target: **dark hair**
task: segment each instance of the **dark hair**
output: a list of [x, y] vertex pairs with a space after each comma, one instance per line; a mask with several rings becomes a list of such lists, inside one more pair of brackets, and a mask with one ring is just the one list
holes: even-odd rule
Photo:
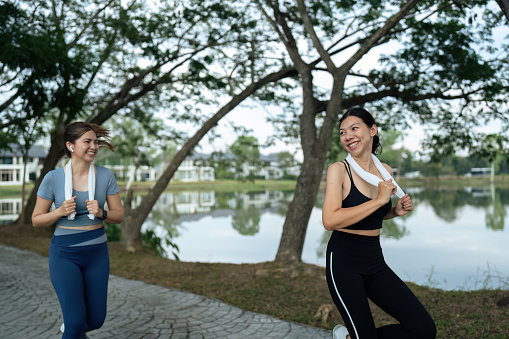
[[[350, 116], [355, 116], [359, 118], [370, 128], [374, 125], [376, 125], [374, 118], [368, 111], [360, 107], [356, 107], [349, 110], [340, 118], [339, 122], [338, 127], [340, 127], [343, 120]], [[378, 135], [373, 136], [372, 153], [377, 156], [382, 153], [382, 147], [380, 144], [380, 139]], [[380, 152], [377, 151], [378, 148], [380, 148]]]
[[[99, 146], [107, 146], [110, 150], [115, 151], [114, 146], [110, 142], [110, 131], [96, 124], [83, 122], [75, 122], [68, 125], [65, 129], [63, 138], [64, 140], [64, 145], [69, 142], [74, 144], [81, 136], [89, 131], [94, 131], [98, 139]], [[64, 147], [64, 152], [67, 157], [71, 157], [71, 154], [67, 147]], [[106, 140], [101, 140], [102, 137]]]

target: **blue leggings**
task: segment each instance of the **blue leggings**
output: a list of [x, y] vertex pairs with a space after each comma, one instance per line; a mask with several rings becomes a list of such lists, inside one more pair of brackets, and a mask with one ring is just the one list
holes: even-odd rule
[[96, 238], [104, 233], [104, 228], [76, 234], [61, 236], [53, 236], [49, 250], [49, 268], [51, 281], [59, 299], [63, 315], [65, 327], [63, 338], [67, 339], [82, 338], [82, 334], [101, 327], [106, 317], [109, 270], [109, 255], [106, 241], [99, 244], [84, 246], [71, 246]]
[[[352, 339], [391, 338], [411, 338], [430, 339], [436, 337], [436, 327], [432, 318], [421, 303], [403, 281], [389, 268], [384, 259], [378, 236], [362, 236], [339, 231], [334, 231], [328, 243], [326, 265], [326, 277], [331, 296], [342, 317]], [[396, 319], [399, 323], [376, 328], [368, 302], [368, 298], [389, 315]]]

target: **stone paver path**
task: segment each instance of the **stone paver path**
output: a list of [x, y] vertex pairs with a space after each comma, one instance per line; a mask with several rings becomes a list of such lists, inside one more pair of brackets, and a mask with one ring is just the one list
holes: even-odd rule
[[[107, 318], [103, 327], [89, 334], [93, 339], [108, 338], [169, 338], [180, 339], [229, 338], [234, 339], [257, 338], [332, 338], [332, 332], [284, 321], [265, 315], [243, 310], [210, 298], [110, 275]], [[59, 330], [62, 320], [59, 303], [50, 281], [48, 269], [48, 259], [36, 253], [0, 245], [0, 338], [16, 339], [21, 338], [54, 339], [60, 337]]]

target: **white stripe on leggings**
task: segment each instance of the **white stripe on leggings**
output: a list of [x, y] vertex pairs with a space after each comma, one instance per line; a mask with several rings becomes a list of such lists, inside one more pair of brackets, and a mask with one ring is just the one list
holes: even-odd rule
[[332, 281], [337, 295], [343, 306], [345, 310], [354, 329], [355, 333], [357, 339], [359, 339], [358, 333], [356, 329], [355, 325], [351, 316], [345, 304], [338, 291], [334, 278], [332, 267], [332, 262], [333, 252], [331, 252], [330, 255], [330, 272]]

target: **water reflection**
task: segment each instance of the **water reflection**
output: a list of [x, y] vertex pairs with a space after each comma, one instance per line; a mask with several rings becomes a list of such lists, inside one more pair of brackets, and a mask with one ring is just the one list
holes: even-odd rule
[[[289, 203], [293, 197], [293, 193], [276, 190], [268, 190], [264, 191], [238, 192], [216, 192], [212, 191], [202, 192], [166, 192], [161, 195], [144, 227], [161, 226], [171, 231], [174, 236], [178, 235], [178, 226], [188, 222], [198, 222], [205, 217], [220, 218], [231, 217], [231, 226], [241, 235], [255, 236], [260, 230], [260, 222], [262, 213], [273, 213], [284, 217], [288, 208]], [[143, 195], [135, 195], [133, 201], [136, 207], [141, 201]]]
[[235, 212], [232, 219], [232, 227], [236, 230], [242, 235], [249, 235], [251, 236], [257, 234], [259, 231], [259, 225], [261, 217], [260, 209], [252, 205], [245, 208], [236, 208]]
[[21, 212], [21, 198], [2, 198], [1, 193], [0, 194], [0, 224], [8, 224], [14, 222], [18, 217]]
[[[282, 217], [286, 215], [289, 203], [293, 197], [292, 191], [267, 190], [265, 191], [237, 192], [216, 192], [212, 191], [200, 192], [165, 192], [158, 201], [147, 223], [162, 226], [172, 231], [175, 237], [178, 233], [178, 226], [187, 222], [197, 222], [206, 217], [219, 218], [231, 217], [230, 225], [241, 235], [255, 236], [260, 230], [260, 221], [264, 213], [273, 213]], [[434, 215], [447, 224], [454, 224], [459, 218], [458, 214], [466, 207], [480, 208], [484, 209], [484, 224], [486, 228], [495, 231], [504, 231], [507, 212], [505, 201], [509, 201], [509, 190], [490, 187], [457, 189], [453, 188], [427, 189], [419, 187], [406, 190], [412, 197], [415, 208], [422, 204], [426, 204], [432, 207]], [[381, 238], [401, 239], [412, 233], [406, 219], [410, 216], [384, 221]], [[325, 246], [330, 235], [324, 231], [318, 252]], [[319, 210], [322, 206], [324, 195], [322, 191], [318, 196], [315, 205]], [[141, 201], [142, 195], [137, 195], [134, 199], [135, 206]]]
[[457, 213], [465, 206], [482, 207], [485, 211], [485, 226], [492, 230], [504, 230], [505, 220], [507, 212], [503, 201], [509, 202], [509, 190], [505, 189], [496, 189], [493, 185], [489, 187], [466, 187], [463, 189], [445, 188], [439, 189], [425, 189], [412, 193], [412, 199], [415, 206], [422, 202], [426, 202], [431, 205], [436, 216], [449, 223], [455, 222], [458, 218]]

